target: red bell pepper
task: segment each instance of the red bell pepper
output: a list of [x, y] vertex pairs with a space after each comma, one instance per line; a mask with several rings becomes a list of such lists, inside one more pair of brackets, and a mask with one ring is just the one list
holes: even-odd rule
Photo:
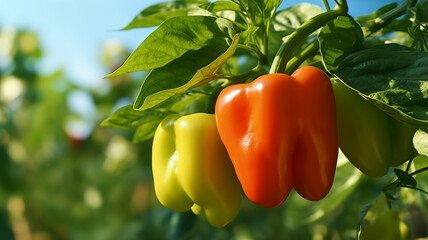
[[216, 103], [215, 115], [220, 136], [228, 152], [244, 191], [247, 197], [256, 204], [266, 207], [275, 207], [285, 201], [293, 187], [303, 197], [310, 200], [319, 200], [326, 196], [332, 185], [335, 172], [338, 151], [335, 102], [332, 86], [329, 78], [325, 73], [316, 67], [306, 66], [295, 71], [291, 76], [279, 73], [263, 75], [251, 83], [233, 85], [226, 88], [221, 92]]

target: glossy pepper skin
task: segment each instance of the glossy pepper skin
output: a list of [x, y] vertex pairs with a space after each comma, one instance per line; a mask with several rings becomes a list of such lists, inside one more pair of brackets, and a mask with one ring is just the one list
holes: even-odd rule
[[156, 130], [153, 142], [152, 164], [155, 192], [162, 205], [174, 211], [183, 212], [191, 209], [197, 214], [201, 213], [212, 226], [221, 227], [232, 221], [239, 211], [241, 199], [241, 188], [225, 148], [219, 137], [214, 114], [197, 113], [185, 116], [172, 115], [163, 120]]
[[412, 140], [416, 129], [412, 126], [396, 120], [366, 100], [356, 92], [346, 86], [339, 80], [333, 80], [333, 86], [337, 107], [337, 122], [339, 146], [350, 162], [365, 174], [371, 177], [381, 177], [385, 175], [390, 167], [400, 165], [410, 159], [414, 155], [414, 150]]
[[310, 200], [319, 200], [326, 196], [331, 187], [335, 172], [338, 151], [336, 127], [335, 102], [331, 82], [324, 72], [315, 67], [307, 66], [296, 70], [291, 76], [278, 73], [263, 75], [251, 83], [233, 85], [226, 88], [221, 92], [216, 103], [215, 115], [220, 136], [226, 147], [244, 191], [247, 197], [256, 204], [266, 207], [275, 207], [281, 204], [288, 196], [290, 191], [293, 187], [303, 197]]

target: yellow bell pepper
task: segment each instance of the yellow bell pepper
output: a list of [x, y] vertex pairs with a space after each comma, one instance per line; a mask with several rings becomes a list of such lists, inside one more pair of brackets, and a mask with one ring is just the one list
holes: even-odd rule
[[185, 116], [172, 115], [163, 120], [157, 128], [153, 141], [152, 164], [155, 192], [160, 203], [173, 211], [184, 212], [190, 209], [196, 214], [201, 213], [212, 226], [219, 227], [224, 226], [234, 219], [238, 213], [241, 201], [241, 188], [233, 167], [226, 150], [220, 139], [217, 129], [214, 114], [197, 113]]

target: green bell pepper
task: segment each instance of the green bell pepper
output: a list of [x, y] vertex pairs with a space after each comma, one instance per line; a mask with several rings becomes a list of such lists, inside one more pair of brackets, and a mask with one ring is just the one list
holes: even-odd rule
[[172, 115], [163, 120], [157, 128], [153, 141], [152, 164], [155, 192], [162, 205], [174, 211], [184, 212], [190, 209], [196, 214], [202, 213], [209, 223], [216, 227], [224, 226], [234, 219], [238, 213], [241, 201], [241, 188], [232, 164], [218, 134], [214, 114], [197, 113], [185, 116]]
[[412, 141], [414, 134], [417, 129], [413, 126], [396, 120], [372, 104], [357, 93], [348, 87], [339, 80], [333, 80], [333, 87], [336, 101], [337, 115], [338, 142], [340, 148], [350, 162], [365, 174], [371, 177], [380, 177], [385, 175], [388, 171], [389, 167], [401, 165], [412, 157], [415, 152]]

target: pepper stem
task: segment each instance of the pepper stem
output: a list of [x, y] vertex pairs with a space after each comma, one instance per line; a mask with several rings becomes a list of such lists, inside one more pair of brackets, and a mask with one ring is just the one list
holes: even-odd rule
[[302, 44], [307, 37], [314, 32], [326, 24], [331, 20], [335, 19], [339, 16], [346, 16], [348, 13], [348, 7], [346, 1], [347, 0], [343, 0], [337, 3], [336, 7], [332, 10], [327, 11], [316, 16], [315, 16], [308, 21], [302, 25], [294, 32], [288, 36], [279, 49], [273, 61], [270, 71], [270, 73], [283, 73], [286, 69], [287, 63], [295, 49]]
[[319, 48], [319, 43], [317, 39], [315, 39], [307, 46], [297, 55], [290, 59], [286, 67], [285, 73], [290, 75], [291, 74], [307, 59], [316, 55], [317, 55]]
[[329, 6], [328, 0], [323, 0], [324, 5], [327, 11], [330, 11], [331, 10], [330, 5]]

